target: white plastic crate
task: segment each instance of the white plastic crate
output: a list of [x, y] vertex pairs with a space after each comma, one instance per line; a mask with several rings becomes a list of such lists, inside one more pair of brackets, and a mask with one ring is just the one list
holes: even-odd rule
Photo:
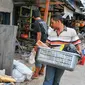
[[47, 65], [54, 66], [52, 67], [57, 67], [63, 69], [73, 71], [78, 61], [78, 59], [79, 55], [74, 53], [63, 51], [58, 51], [55, 49], [48, 48], [44, 47], [39, 47], [37, 54], [37, 59], [38, 61]]

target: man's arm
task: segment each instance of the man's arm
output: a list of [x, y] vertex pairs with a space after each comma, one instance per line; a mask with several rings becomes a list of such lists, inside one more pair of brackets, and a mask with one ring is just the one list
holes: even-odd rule
[[41, 32], [37, 32], [37, 41], [40, 40], [41, 40]]
[[76, 47], [77, 50], [80, 55], [82, 55], [81, 48], [81, 41], [78, 36], [75, 30], [73, 30], [72, 33], [72, 39], [73, 43]]
[[[41, 39], [41, 32], [37, 32], [37, 43], [39, 39], [40, 41]], [[37, 45], [34, 46], [35, 51], [37, 51]]]
[[79, 44], [77, 44], [76, 47], [79, 54], [82, 55], [81, 49], [81, 45]]

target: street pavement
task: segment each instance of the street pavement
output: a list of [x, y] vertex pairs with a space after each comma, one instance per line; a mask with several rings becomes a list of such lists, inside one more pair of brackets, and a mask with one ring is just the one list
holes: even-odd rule
[[85, 85], [85, 64], [84, 66], [78, 65], [77, 66], [73, 72], [67, 71], [66, 70], [61, 80], [61, 84], [59, 85]]
[[[84, 66], [80, 65], [77, 65], [74, 71], [65, 71], [65, 72], [61, 80], [60, 85], [85, 85], [85, 64]], [[39, 79], [36, 79], [28, 81], [24, 83], [16, 84], [19, 85], [42, 85], [44, 78], [44, 76], [40, 76]]]

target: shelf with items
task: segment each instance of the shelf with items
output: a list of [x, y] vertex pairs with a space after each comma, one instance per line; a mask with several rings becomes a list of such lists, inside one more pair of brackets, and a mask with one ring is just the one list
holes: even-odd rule
[[22, 34], [27, 34], [29, 39], [30, 35], [29, 37], [30, 32], [29, 31], [31, 27], [32, 17], [32, 9], [30, 7], [26, 7], [22, 6], [21, 8], [20, 6], [20, 11], [18, 23], [18, 38], [20, 38]]
[[[20, 11], [18, 22], [18, 29], [17, 40], [19, 41], [20, 45], [25, 47], [25, 49], [26, 47], [25, 52], [30, 52], [32, 49], [34, 45], [34, 40], [30, 38], [30, 34], [32, 19], [32, 8], [26, 8], [22, 7], [21, 6]], [[23, 10], [23, 8], [24, 8], [24, 9]]]

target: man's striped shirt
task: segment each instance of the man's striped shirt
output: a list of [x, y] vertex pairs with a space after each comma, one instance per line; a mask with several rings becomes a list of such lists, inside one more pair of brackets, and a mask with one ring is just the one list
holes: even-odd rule
[[80, 44], [78, 43], [82, 43], [81, 42], [75, 30], [71, 28], [65, 27], [63, 31], [61, 32], [59, 36], [58, 35], [56, 31], [50, 28], [49, 28], [48, 32], [48, 36], [47, 43], [48, 43], [52, 46], [59, 46], [63, 44], [73, 43], [75, 45]]

